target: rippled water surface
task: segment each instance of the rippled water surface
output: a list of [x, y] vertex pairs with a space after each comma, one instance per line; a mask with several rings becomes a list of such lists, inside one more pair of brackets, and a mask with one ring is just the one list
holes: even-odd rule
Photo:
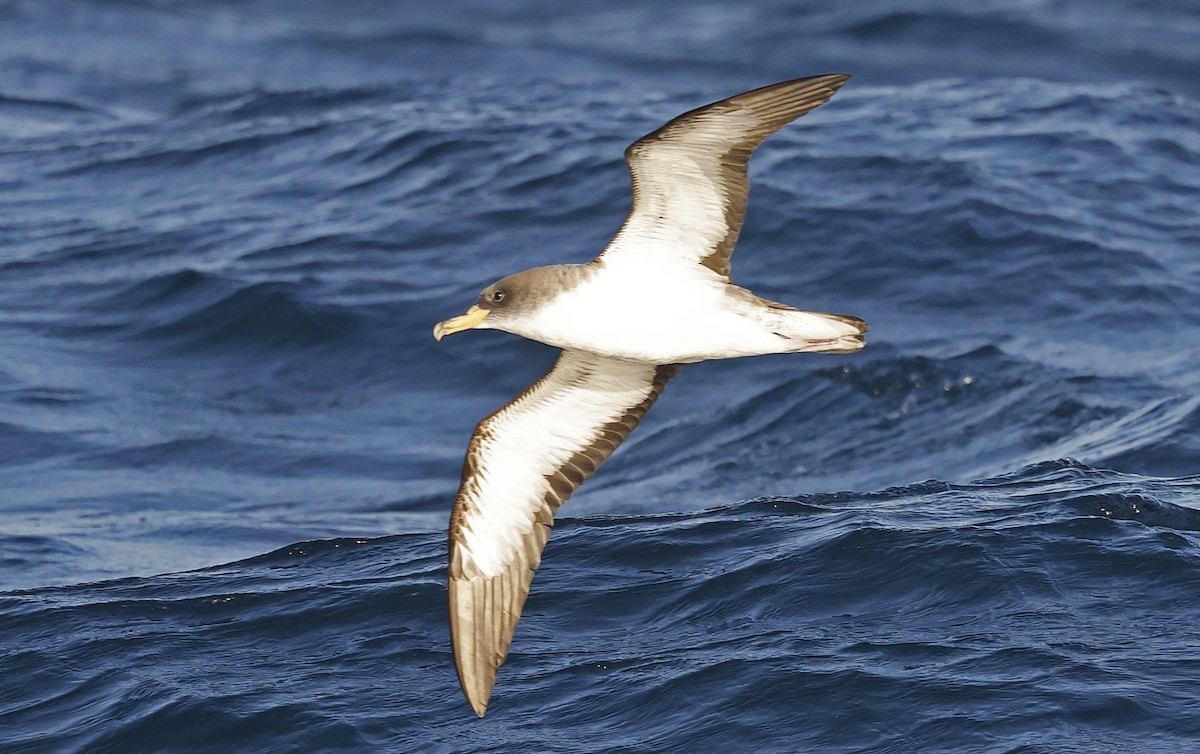
[[[1200, 749], [1200, 76], [1199, 23], [1191, 2], [1000, 2], [661, 4], [458, 3], [15, 0], [0, 12], [0, 751], [467, 751], [1176, 752]], [[461, 697], [450, 659], [445, 616], [445, 525], [473, 424], [541, 375], [554, 351], [500, 333], [466, 333], [435, 344], [431, 324], [460, 311], [491, 280], [535, 264], [588, 260], [608, 241], [629, 208], [623, 146], [682, 111], [754, 86], [834, 70], [856, 75], [831, 102], [769, 140], [753, 159], [751, 209], [734, 264], [735, 280], [774, 300], [867, 318], [871, 345], [852, 356], [780, 356], [687, 366], [621, 450], [562, 511], [486, 719], [477, 720]]]

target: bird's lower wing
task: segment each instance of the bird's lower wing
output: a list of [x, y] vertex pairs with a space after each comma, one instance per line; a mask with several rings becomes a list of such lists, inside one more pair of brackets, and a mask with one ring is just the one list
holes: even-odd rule
[[461, 484], [451, 516], [449, 550], [449, 589], [451, 637], [458, 674], [464, 693], [477, 714], [484, 716], [497, 671], [505, 658], [557, 510], [633, 430], [678, 368], [614, 360], [582, 351], [564, 350], [550, 371], [519, 396], [479, 424], [468, 447]]

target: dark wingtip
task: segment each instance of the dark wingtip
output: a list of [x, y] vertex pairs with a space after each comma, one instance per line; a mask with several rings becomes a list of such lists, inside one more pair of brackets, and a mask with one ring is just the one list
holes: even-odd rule
[[825, 76], [816, 78], [827, 78], [829, 82], [829, 85], [835, 88], [839, 88], [845, 84], [852, 76], [852, 74], [844, 73], [834, 73], [832, 74], [826, 74]]

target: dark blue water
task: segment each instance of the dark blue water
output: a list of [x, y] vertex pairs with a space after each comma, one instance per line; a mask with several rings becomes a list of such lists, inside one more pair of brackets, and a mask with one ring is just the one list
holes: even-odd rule
[[[309, 751], [1182, 752], [1200, 748], [1200, 19], [1192, 2], [894, 2], [630, 3], [591, 8], [550, 2], [409, 4], [384, 2], [14, 0], [0, 3], [0, 752]], [[688, 366], [619, 452], [562, 512], [486, 719], [477, 721], [457, 690], [445, 623], [445, 525], [473, 423], [542, 374], [554, 352], [500, 333], [466, 333], [435, 344], [431, 324], [459, 311], [492, 279], [536, 264], [590, 259], [618, 227], [629, 205], [623, 146], [679, 112], [757, 85], [835, 70], [856, 74], [832, 102], [771, 139], [753, 160], [751, 209], [734, 264], [735, 279], [772, 300], [865, 317], [872, 327], [869, 349], [849, 357], [783, 356]]]

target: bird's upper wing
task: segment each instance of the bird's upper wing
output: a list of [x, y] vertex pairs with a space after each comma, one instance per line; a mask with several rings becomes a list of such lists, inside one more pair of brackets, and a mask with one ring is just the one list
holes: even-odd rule
[[484, 715], [498, 668], [505, 658], [557, 510], [632, 431], [678, 368], [614, 360], [582, 351], [564, 350], [550, 371], [520, 395], [478, 425], [468, 447], [461, 484], [451, 516], [449, 551], [449, 591], [451, 636], [457, 670], [464, 693], [478, 715]]
[[629, 146], [625, 154], [632, 180], [633, 203], [628, 219], [599, 258], [610, 260], [620, 256], [653, 254], [665, 260], [677, 260], [689, 265], [699, 264], [730, 282], [730, 258], [744, 219], [748, 194], [747, 163], [754, 148], [787, 123], [823, 104], [850, 78], [846, 74], [831, 74], [783, 82], [751, 91], [687, 112]]

